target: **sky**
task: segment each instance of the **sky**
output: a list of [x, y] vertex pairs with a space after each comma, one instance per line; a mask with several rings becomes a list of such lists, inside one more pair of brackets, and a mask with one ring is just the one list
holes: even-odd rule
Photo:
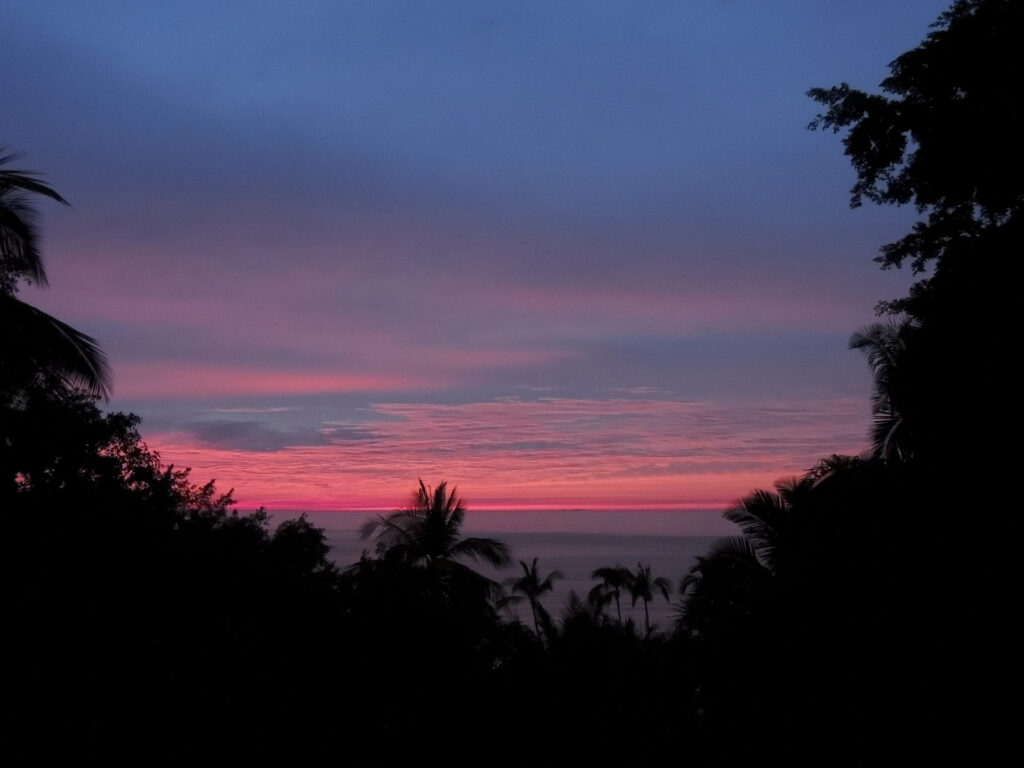
[[24, 287], [21, 297], [99, 339], [114, 368], [113, 396], [104, 408], [139, 413], [146, 444], [199, 481], [214, 479], [247, 509], [386, 509], [401, 505], [418, 480], [455, 483], [470, 508], [562, 509], [719, 508], [833, 454], [866, 449], [871, 379], [862, 358], [846, 348], [850, 332], [874, 319], [875, 302], [904, 294], [913, 275], [873, 264], [878, 248], [908, 230], [914, 211], [848, 207], [854, 177], [837, 135], [806, 130], [818, 110], [805, 91], [841, 83], [876, 91], [892, 59], [918, 43], [947, 4], [933, 0], [592, 2], [189, 2], [0, 2], [0, 66], [5, 82], [0, 142], [73, 204], [39, 203], [49, 288]]

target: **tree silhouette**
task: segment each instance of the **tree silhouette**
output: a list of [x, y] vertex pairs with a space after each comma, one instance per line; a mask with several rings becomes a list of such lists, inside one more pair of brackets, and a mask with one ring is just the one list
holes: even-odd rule
[[[1024, 141], [1024, 94], [1019, 84], [1024, 78], [1024, 63], [1017, 50], [1024, 33], [1024, 4], [1010, 0], [957, 0], [941, 15], [920, 44], [893, 60], [878, 93], [869, 93], [846, 85], [809, 90], [809, 95], [825, 108], [810, 126], [843, 133], [843, 145], [857, 176], [849, 198], [853, 207], [865, 200], [881, 205], [914, 205], [920, 218], [903, 238], [883, 246], [877, 260], [885, 267], [907, 264], [921, 277], [904, 298], [879, 303], [879, 311], [909, 316], [918, 326], [900, 338], [906, 342], [899, 378], [899, 403], [888, 394], [900, 417], [885, 452], [932, 468], [938, 480], [963, 472], [982, 472], [990, 476], [1009, 476], [1014, 470], [1008, 453], [963, 449], [983, 445], [990, 439], [991, 425], [971, 407], [951, 407], [953, 403], [986, 404], [992, 412], [1014, 412], [1018, 400], [1010, 331], [1017, 326], [1018, 283], [998, 277], [1024, 253]], [[950, 505], [978, 504], [974, 490]], [[979, 506], [992, 509], [1001, 505], [995, 492]]]
[[649, 639], [652, 627], [650, 623], [648, 605], [654, 596], [654, 592], [660, 592], [668, 602], [672, 589], [671, 581], [664, 577], [652, 577], [651, 566], [638, 563], [637, 571], [632, 573], [626, 586], [631, 596], [633, 606], [638, 599], [643, 600], [645, 616], [645, 637]]
[[[71, 387], [82, 386], [97, 395], [109, 396], [110, 374], [108, 363], [94, 339], [16, 297], [19, 280], [43, 286], [48, 284], [39, 244], [35, 210], [30, 199], [31, 195], [46, 197], [67, 206], [67, 201], [37, 177], [34, 172], [0, 167], [0, 388], [15, 392], [32, 379], [42, 376]], [[16, 158], [13, 154], [0, 155], [0, 166], [6, 165]]]
[[590, 600], [598, 605], [603, 605], [613, 598], [616, 605], [618, 622], [622, 624], [620, 597], [623, 589], [627, 589], [632, 575], [629, 570], [617, 563], [614, 567], [603, 567], [596, 569], [592, 572], [591, 578], [603, 580], [590, 591]]
[[[47, 280], [42, 256], [39, 250], [39, 235], [36, 223], [37, 213], [28, 198], [29, 194], [40, 195], [65, 205], [70, 204], [53, 189], [39, 180], [36, 172], [0, 168], [0, 292], [15, 293], [18, 279], [23, 278], [45, 287]], [[0, 167], [18, 159], [16, 155], [5, 154], [0, 157]]]
[[535, 632], [538, 638], [542, 638], [541, 625], [547, 630], [551, 625], [551, 617], [540, 601], [543, 595], [553, 590], [555, 580], [565, 577], [559, 570], [552, 571], [542, 580], [537, 569], [537, 558], [534, 558], [531, 565], [522, 560], [518, 561], [523, 569], [523, 575], [518, 578], [510, 578], [506, 583], [511, 590], [510, 602], [525, 598], [529, 603], [531, 610]]
[[465, 519], [465, 508], [454, 487], [449, 494], [446, 481], [442, 481], [435, 489], [428, 488], [420, 478], [418, 488], [413, 492], [408, 506], [387, 516], [380, 516], [364, 524], [359, 531], [363, 539], [375, 538], [377, 556], [389, 562], [422, 567], [429, 571], [447, 587], [456, 582], [479, 585], [491, 593], [498, 591], [499, 585], [458, 561], [465, 558], [486, 562], [495, 567], [502, 567], [511, 563], [507, 545], [495, 539], [482, 537], [461, 537], [461, 528]]
[[859, 178], [851, 190], [851, 206], [859, 206], [864, 198], [879, 204], [913, 204], [927, 219], [918, 222], [909, 235], [883, 248], [879, 261], [885, 266], [898, 266], [908, 258], [917, 273], [931, 260], [958, 257], [958, 240], [980, 236], [985, 230], [1003, 228], [1019, 217], [1024, 200], [1019, 191], [1024, 171], [1024, 105], [1019, 84], [1024, 77], [1024, 65], [1017, 49], [1024, 30], [1024, 6], [1013, 0], [959, 0], [940, 16], [921, 45], [897, 57], [890, 65], [890, 76], [881, 83], [882, 94], [869, 94], [842, 84], [836, 87], [811, 89], [807, 94], [828, 109], [811, 123], [810, 127], [848, 131], [842, 142]]
[[774, 492], [761, 490], [754, 491], [734, 506], [723, 513], [723, 517], [738, 526], [749, 543], [759, 563], [773, 575], [782, 568], [786, 568], [785, 557], [790, 554], [801, 514], [808, 498], [817, 482], [831, 471], [832, 466], [827, 460], [810, 474], [802, 478], [790, 478], [776, 482]]
[[[803, 477], [793, 477], [776, 482], [773, 491], [755, 490], [723, 513], [724, 518], [738, 526], [743, 535], [724, 538], [715, 543], [706, 555], [700, 556], [680, 584], [681, 602], [677, 629], [699, 635], [718, 634], [735, 629], [757, 612], [763, 612], [774, 598], [779, 578], [800, 578], [805, 570], [815, 570], [807, 562], [808, 551], [814, 549], [813, 541], [829, 537], [813, 527], [836, 517], [825, 510], [816, 518], [811, 511], [817, 494], [829, 489], [837, 474], [848, 476], [856, 473], [862, 486], [867, 486], [862, 469], [863, 462], [857, 458], [834, 456], [823, 461]], [[839, 555], [840, 543], [833, 543], [831, 550]]]
[[739, 527], [743, 535], [725, 538], [715, 543], [707, 554], [698, 558], [680, 584], [681, 601], [678, 628], [697, 634], [707, 634], [709, 628], [721, 633], [723, 627], [736, 627], [737, 623], [768, 603], [780, 571], [786, 577], [800, 567], [800, 542], [807, 535], [808, 507], [816, 485], [837, 470], [847, 468], [849, 461], [843, 457], [834, 457], [823, 462], [803, 478], [791, 478], [777, 482], [774, 491], [756, 490], [723, 513], [723, 517]]
[[872, 450], [876, 457], [886, 459], [906, 459], [912, 457], [914, 452], [913, 424], [914, 420], [912, 354], [910, 350], [916, 325], [907, 320], [900, 323], [873, 323], [858, 330], [850, 337], [849, 348], [861, 351], [865, 356], [873, 376], [872, 410], [874, 419], [871, 430]]
[[[257, 711], [298, 724], [297, 701], [317, 710], [332, 675], [314, 661], [346, 641], [339, 628], [344, 619], [323, 533], [302, 519], [285, 523], [271, 539], [265, 513], [234, 514], [230, 494], [219, 494], [213, 483], [193, 484], [187, 470], [165, 466], [139, 437], [137, 416], [100, 412], [94, 396], [30, 381], [3, 423], [5, 438], [0, 443], [0, 600], [3, 604], [8, 656], [21, 662], [5, 678], [5, 692], [21, 704], [5, 730], [5, 752], [16, 756], [130, 754], [145, 744], [164, 743], [169, 756], [224, 753], [272, 752], [286, 740], [259, 732]], [[177, 721], [174, 712], [195, 713], [195, 721]], [[55, 700], [75, 705], [74, 709], [52, 706]], [[289, 749], [302, 751], [299, 739]]]
[[764, 602], [763, 597], [773, 590], [772, 574], [760, 561], [750, 541], [742, 536], [733, 536], [717, 540], [705, 555], [699, 556], [680, 584], [681, 600], [678, 613], [677, 630], [701, 638], [734, 633], [756, 608]]

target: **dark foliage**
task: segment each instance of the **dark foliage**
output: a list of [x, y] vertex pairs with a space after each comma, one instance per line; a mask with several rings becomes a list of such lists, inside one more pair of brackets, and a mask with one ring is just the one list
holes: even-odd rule
[[1011, 544], [1020, 534], [1019, 516], [1004, 503], [1011, 463], [1006, 452], [988, 450], [996, 426], [1016, 408], [1009, 354], [1016, 288], [1004, 275], [1021, 249], [1022, 155], [1021, 60], [1017, 52], [1024, 6], [1002, 0], [960, 0], [941, 17], [922, 44], [895, 60], [878, 96], [842, 86], [809, 92], [828, 109], [811, 126], [846, 132], [843, 143], [857, 173], [851, 203], [913, 204], [924, 217], [905, 238], [884, 247], [879, 261], [888, 268], [908, 261], [916, 272], [930, 271], [904, 299], [881, 304], [881, 310], [905, 316], [854, 333], [850, 346], [865, 353], [874, 377], [872, 451], [865, 457], [832, 457], [798, 479], [750, 495], [727, 514], [744, 536], [719, 542], [683, 579], [678, 633], [691, 644], [703, 751], [711, 765], [741, 765], [769, 756], [788, 765], [862, 765], [961, 761], [985, 764], [1013, 745], [1012, 717], [1002, 703], [1002, 690], [1019, 688], [1019, 633], [1005, 612], [1022, 586]]
[[19, 279], [45, 286], [48, 282], [39, 247], [39, 235], [36, 219], [36, 212], [29, 196], [36, 195], [48, 198], [64, 205], [68, 205], [67, 201], [44, 182], [36, 172], [12, 169], [3, 167], [17, 159], [16, 155], [0, 153], [0, 293], [10, 294], [15, 293]]
[[898, 354], [880, 366], [871, 360], [877, 382], [875, 447], [879, 454], [913, 456], [945, 472], [1008, 472], [1010, 463], [981, 450], [992, 431], [991, 413], [1011, 413], [1016, 397], [1011, 350], [1018, 286], [1007, 276], [1024, 249], [1021, 207], [1024, 202], [1024, 107], [1020, 86], [1024, 73], [1017, 45], [1024, 33], [1024, 5], [1013, 0], [958, 0], [939, 19], [921, 44], [894, 60], [878, 95], [842, 86], [810, 90], [810, 95], [827, 108], [811, 125], [844, 132], [844, 146], [858, 176], [850, 201], [858, 206], [864, 198], [879, 204], [913, 204], [923, 216], [908, 235], [884, 247], [878, 260], [885, 266], [898, 266], [908, 260], [916, 272], [928, 271], [905, 298], [882, 303], [879, 310], [908, 316], [883, 335], [871, 329], [853, 342], [871, 355], [886, 347]]
[[298, 710], [322, 699], [319, 658], [328, 656], [339, 613], [334, 568], [327, 562], [323, 533], [303, 520], [289, 521], [271, 535], [266, 513], [243, 515], [231, 511], [231, 494], [218, 494], [213, 484], [193, 485], [187, 471], [165, 466], [139, 439], [136, 416], [99, 413], [90, 396], [39, 385], [3, 408], [2, 507], [2, 588], [8, 654], [7, 700], [14, 705], [5, 750], [15, 761], [73, 756], [191, 759], [212, 750], [260, 752], [286, 746], [264, 733], [264, 721], [299, 725]]
[[67, 201], [31, 171], [3, 168], [17, 157], [8, 154], [0, 157], [0, 391], [8, 395], [37, 377], [60, 383], [69, 388], [81, 386], [103, 396], [109, 395], [111, 375], [107, 361], [94, 339], [16, 297], [20, 282], [24, 281], [42, 286], [48, 285], [41, 251], [32, 196], [40, 196], [66, 205]]
[[1024, 31], [1024, 7], [1015, 0], [958, 0], [940, 17], [922, 44], [891, 62], [890, 75], [881, 85], [883, 94], [870, 94], [844, 85], [810, 90], [809, 95], [827, 108], [811, 126], [847, 131], [843, 143], [859, 178], [851, 191], [851, 205], [858, 206], [864, 199], [883, 204], [912, 204], [926, 216], [909, 235], [885, 247], [879, 260], [885, 266], [898, 266], [908, 259], [918, 272], [930, 261], [961, 259], [960, 241], [984, 236], [988, 230], [1019, 221], [1022, 202], [1020, 181], [1024, 172], [1024, 112], [1019, 84], [1024, 76], [1018, 45]]

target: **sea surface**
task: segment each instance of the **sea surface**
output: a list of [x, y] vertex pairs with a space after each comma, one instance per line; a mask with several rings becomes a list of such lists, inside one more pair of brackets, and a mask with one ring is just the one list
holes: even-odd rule
[[[669, 629], [674, 621], [680, 580], [716, 539], [737, 532], [721, 518], [720, 510], [635, 511], [593, 511], [490, 510], [468, 512], [462, 533], [467, 536], [485, 536], [498, 539], [510, 547], [514, 566], [499, 571], [481, 563], [473, 567], [500, 582], [522, 575], [521, 559], [529, 565], [535, 557], [542, 577], [557, 569], [564, 577], [555, 581], [555, 589], [542, 601], [553, 617], [559, 617], [572, 590], [583, 598], [597, 582], [590, 576], [596, 568], [620, 564], [635, 571], [639, 562], [651, 566], [653, 576], [664, 576], [672, 582], [671, 601], [665, 601], [659, 593], [650, 606], [651, 622], [661, 629]], [[374, 512], [318, 511], [305, 513], [310, 522], [323, 529], [331, 549], [330, 558], [342, 568], [357, 562], [364, 550], [373, 555], [373, 542], [359, 539], [359, 526], [376, 516]], [[640, 627], [643, 622], [642, 602], [633, 607], [627, 594], [622, 597], [623, 618], [633, 618]], [[278, 523], [299, 513], [273, 513], [272, 523]], [[529, 621], [529, 609], [525, 606], [518, 609], [521, 620]]]

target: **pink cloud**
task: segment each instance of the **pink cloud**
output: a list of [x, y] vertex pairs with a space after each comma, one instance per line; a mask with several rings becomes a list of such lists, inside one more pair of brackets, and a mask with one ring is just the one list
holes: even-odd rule
[[334, 392], [389, 392], [444, 388], [471, 383], [479, 373], [497, 369], [517, 369], [571, 358], [573, 353], [559, 350], [515, 349], [420, 349], [388, 354], [390, 361], [381, 360], [377, 366], [359, 366], [370, 372], [353, 373], [297, 368], [287, 371], [258, 366], [212, 365], [195, 362], [127, 361], [116, 364], [115, 392], [118, 398], [189, 398], [236, 395], [299, 394]]
[[169, 363], [124, 363], [117, 366], [115, 385], [117, 396], [128, 398], [145, 398], [166, 397], [181, 398], [238, 395], [295, 394], [359, 391], [372, 392], [409, 390], [429, 385], [427, 380], [395, 375], [293, 372], [272, 371], [228, 366]]
[[665, 332], [673, 335], [688, 334], [713, 328], [719, 331], [737, 332], [768, 329], [823, 328], [846, 331], [862, 317], [854, 311], [840, 312], [829, 296], [798, 291], [790, 282], [762, 279], [745, 284], [737, 279], [719, 287], [699, 282], [689, 287], [671, 283], [660, 287], [648, 284], [631, 287], [618, 284], [603, 286], [573, 286], [571, 292], [559, 287], [530, 285], [506, 286], [494, 299], [497, 309], [563, 324], [591, 336], [627, 329]]
[[477, 508], [576, 508], [609, 509], [722, 507], [756, 487], [766, 487], [781, 476], [798, 474], [832, 452], [855, 453], [863, 448], [868, 416], [864, 403], [850, 400], [731, 403], [561, 399], [532, 401], [507, 400], [462, 404], [391, 404], [375, 406], [376, 413], [387, 418], [362, 424], [372, 426], [372, 439], [290, 447], [264, 453], [207, 448], [183, 432], [149, 436], [167, 460], [192, 467], [198, 481], [212, 477], [237, 489], [241, 503], [282, 508], [355, 509], [391, 508], [401, 504], [418, 477], [432, 483], [444, 478], [459, 486], [468, 503]]

